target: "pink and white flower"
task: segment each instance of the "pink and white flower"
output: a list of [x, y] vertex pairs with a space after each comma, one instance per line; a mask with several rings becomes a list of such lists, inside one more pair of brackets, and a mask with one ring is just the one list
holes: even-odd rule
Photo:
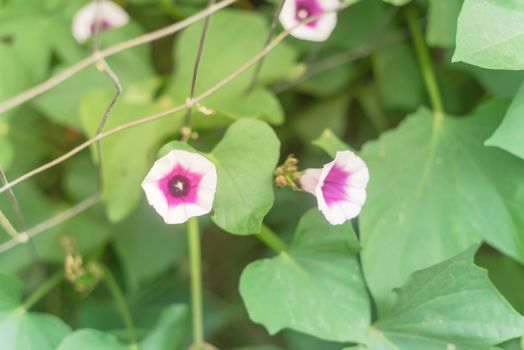
[[211, 211], [216, 190], [217, 176], [215, 165], [206, 158], [198, 154], [180, 150], [173, 150], [156, 161], [142, 183], [148, 202], [163, 218], [167, 224], [177, 224], [185, 222], [191, 217], [204, 215]]
[[72, 28], [72, 32], [75, 39], [80, 43], [86, 42], [93, 34], [98, 23], [100, 30], [104, 30], [118, 28], [126, 25], [129, 21], [129, 16], [120, 6], [113, 2], [106, 0], [93, 0], [90, 3], [78, 10], [73, 19]]
[[[324, 41], [330, 36], [336, 25], [337, 21], [337, 14], [334, 10], [340, 6], [340, 0], [286, 0], [280, 13], [279, 18], [282, 25], [286, 30], [290, 30], [290, 34], [297, 38], [312, 41]], [[304, 24], [297, 26], [303, 19], [313, 16], [323, 14], [318, 17]]]
[[320, 169], [307, 169], [301, 177], [300, 181], [302, 189], [316, 196], [319, 209], [330, 223], [334, 225], [340, 224], [355, 217], [359, 214], [366, 199], [366, 189], [369, 179], [369, 174], [368, 169], [363, 160], [350, 151], [336, 152], [335, 160], [325, 165]]

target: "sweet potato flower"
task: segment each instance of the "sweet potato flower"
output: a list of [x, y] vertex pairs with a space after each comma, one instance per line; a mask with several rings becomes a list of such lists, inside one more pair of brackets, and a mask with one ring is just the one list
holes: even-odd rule
[[148, 202], [163, 218], [167, 224], [177, 224], [185, 222], [191, 217], [204, 215], [211, 211], [216, 190], [217, 176], [215, 165], [206, 158], [198, 154], [180, 150], [172, 150], [166, 155], [157, 160], [142, 183]]
[[366, 189], [369, 179], [369, 174], [368, 169], [363, 160], [350, 151], [337, 152], [334, 161], [326, 164], [320, 169], [306, 169], [300, 179], [300, 183], [303, 190], [316, 196], [319, 209], [330, 223], [334, 225], [342, 223], [357, 216], [360, 212], [363, 205], [366, 199]]
[[[283, 27], [287, 30], [291, 30], [290, 34], [295, 37], [300, 39], [312, 41], [324, 41], [330, 36], [336, 25], [337, 21], [337, 15], [335, 11], [330, 11], [340, 6], [339, 0], [285, 0], [285, 2], [279, 16], [279, 19]], [[304, 19], [319, 15], [305, 24], [297, 25]]]
[[93, 34], [97, 24], [101, 30], [104, 30], [118, 28], [126, 25], [129, 21], [129, 16], [120, 6], [113, 2], [106, 0], [100, 0], [98, 1], [92, 1], [77, 11], [73, 19], [72, 28], [72, 32], [75, 39], [80, 43], [86, 42]]

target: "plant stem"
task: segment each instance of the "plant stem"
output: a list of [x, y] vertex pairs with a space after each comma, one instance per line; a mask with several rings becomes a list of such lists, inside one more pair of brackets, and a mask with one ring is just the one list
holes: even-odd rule
[[257, 238], [277, 253], [285, 252], [288, 248], [285, 242], [274, 232], [270, 228], [265, 225], [262, 225], [261, 230], [258, 234], [255, 235]]
[[119, 286], [110, 270], [105, 266], [101, 265], [100, 267], [104, 274], [104, 278], [107, 285], [115, 301], [130, 338], [131, 344], [131, 349], [138, 349], [136, 342], [136, 339], [133, 322], [128, 306], [126, 302], [123, 294]]
[[191, 289], [192, 318], [193, 322], [193, 350], [204, 350], [203, 314], [202, 299], [202, 283], [201, 260], [200, 237], [198, 221], [196, 218], [191, 218], [188, 223], [188, 241], [190, 265]]
[[406, 9], [405, 14], [408, 25], [413, 38], [415, 48], [424, 79], [427, 90], [435, 116], [435, 123], [439, 126], [444, 116], [444, 110], [442, 101], [432, 64], [430, 55], [424, 39], [423, 34], [418, 22], [419, 17], [416, 8], [411, 6]]
[[51, 290], [59, 284], [64, 278], [63, 271], [60, 270], [53, 275], [46, 281], [41, 285], [25, 300], [22, 306], [25, 310], [29, 309], [33, 306], [44, 296]]
[[[285, 0], [280, 0], [279, 4], [275, 10], [271, 25], [267, 35], [266, 40], [264, 44], [265, 49], [270, 43], [275, 31], [279, 15], [280, 15]], [[265, 57], [262, 57], [255, 66], [252, 78], [250, 84], [246, 90], [249, 94], [255, 87], [265, 59]]]

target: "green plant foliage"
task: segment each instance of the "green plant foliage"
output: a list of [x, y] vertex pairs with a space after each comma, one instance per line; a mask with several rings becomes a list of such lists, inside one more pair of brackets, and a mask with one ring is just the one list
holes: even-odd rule
[[211, 152], [210, 157], [217, 169], [218, 180], [214, 206], [213, 220], [220, 227], [228, 232], [236, 234], [249, 234], [258, 233], [263, 219], [273, 204], [274, 196], [272, 186], [272, 174], [278, 159], [280, 144], [272, 129], [264, 122], [253, 120], [240, 120], [231, 125], [222, 139]]
[[[0, 272], [18, 276], [0, 275], [0, 350], [197, 350], [200, 336], [207, 350], [518, 350], [524, 346], [524, 79], [524, 1], [516, 0], [341, 0], [334, 29], [324, 42], [302, 40], [276, 16], [280, 0], [215, 1], [199, 0], [0, 0], [0, 112], [0, 143], [0, 164], [9, 184], [0, 183]], [[211, 212], [179, 225], [167, 225], [146, 200], [141, 183], [158, 158], [175, 149], [201, 154], [217, 167], [217, 185]], [[306, 192], [303, 175], [307, 169], [327, 169], [337, 152], [347, 150], [358, 153], [368, 167], [370, 177], [361, 214], [340, 225], [330, 225], [318, 207], [323, 199]], [[95, 11], [102, 23], [102, 31], [80, 44], [71, 32], [81, 8], [94, 8], [97, 2], [127, 13], [130, 21], [115, 27], [106, 13]], [[327, 203], [333, 195], [354, 202], [352, 163], [347, 165], [348, 180], [337, 180], [336, 170], [316, 185]], [[329, 27], [329, 15], [307, 25], [310, 31]], [[107, 117], [100, 143], [95, 142], [103, 116]], [[115, 102], [116, 90], [111, 71], [123, 88]], [[96, 50], [104, 50], [104, 61], [95, 61]], [[303, 13], [282, 13], [282, 17], [301, 18]]]
[[429, 4], [430, 4], [428, 13], [429, 15], [428, 28], [426, 36], [428, 43], [433, 46], [447, 48], [453, 48], [455, 44], [457, 28], [457, 20], [464, 1], [465, 0], [430, 0]]
[[506, 115], [500, 125], [486, 142], [487, 145], [499, 147], [521, 158], [524, 158], [524, 139], [522, 136], [524, 132], [524, 118], [522, 118], [522, 114], [524, 111], [524, 85], [521, 85], [521, 87], [517, 93], [506, 113]]
[[178, 261], [186, 246], [184, 233], [179, 226], [175, 226], [165, 225], [160, 217], [153, 212], [148, 204], [144, 202], [134, 212], [116, 226], [114, 230], [115, 237], [113, 242], [117, 253], [123, 265], [129, 287], [136, 290], [139, 286], [151, 281]]
[[21, 302], [22, 285], [16, 278], [5, 275], [0, 275], [0, 337], [2, 340], [2, 349], [9, 350], [55, 350], [60, 341], [71, 332], [70, 327], [57, 317], [38, 313], [29, 312]]
[[47, 75], [47, 71], [51, 64], [53, 54], [58, 55], [62, 58], [75, 60], [82, 57], [70, 31], [70, 21], [74, 12], [82, 1], [67, 1], [63, 0], [51, 1], [13, 0], [0, 12], [0, 36], [12, 38], [14, 49], [17, 55], [20, 68], [26, 73], [29, 80], [34, 83], [39, 82]]
[[[106, 203], [108, 216], [111, 221], [119, 221], [126, 217], [136, 206], [141, 196], [140, 184], [154, 160], [155, 151], [164, 138], [176, 131], [181, 122], [180, 118], [164, 118], [164, 119], [145, 125], [139, 129], [133, 129], [107, 139], [102, 142], [103, 178], [103, 198]], [[155, 114], [172, 106], [169, 101], [162, 100], [145, 102], [129, 100], [124, 97], [115, 107], [106, 125], [106, 130], [119, 125], [147, 116]], [[88, 135], [95, 136], [98, 126], [112, 95], [102, 91], [94, 91], [83, 98], [81, 109], [81, 114], [84, 127]], [[96, 152], [93, 145], [93, 153], [96, 158]], [[107, 103], [99, 103], [103, 100]]]
[[113, 336], [91, 329], [85, 329], [76, 331], [65, 338], [56, 350], [127, 350], [131, 348], [121, 343]]
[[419, 102], [423, 92], [422, 88], [423, 86], [419, 71], [414, 58], [408, 46], [402, 43], [397, 45], [387, 46], [376, 51], [373, 56], [373, 66], [378, 92], [384, 104], [387, 108], [412, 110], [418, 107]]
[[189, 311], [186, 305], [170, 305], [163, 310], [155, 327], [139, 345], [139, 350], [162, 350], [181, 349], [184, 341], [186, 340], [189, 326]]
[[[387, 302], [386, 298], [392, 289], [400, 286], [413, 271], [426, 267], [450, 257], [483, 238], [498, 249], [520, 261], [524, 261], [523, 239], [520, 233], [524, 225], [522, 211], [524, 198], [518, 190], [520, 178], [524, 171], [524, 164], [517, 158], [494, 148], [488, 148], [483, 145], [484, 141], [498, 124], [506, 108], [505, 102], [494, 102], [480, 108], [472, 116], [464, 118], [445, 117], [439, 124], [429, 110], [422, 109], [407, 119], [399, 128], [384, 135], [378, 140], [365, 145], [362, 154], [370, 169], [370, 182], [368, 190], [368, 199], [360, 218], [363, 249], [363, 266], [371, 290], [382, 310]], [[507, 169], [502, 175], [498, 169]], [[380, 253], [386, 251], [393, 252], [389, 254]]]
[[241, 276], [240, 291], [252, 321], [263, 324], [272, 334], [284, 328], [290, 328], [328, 340], [361, 342], [365, 340], [370, 318], [370, 306], [362, 274], [357, 259], [359, 244], [350, 224], [331, 226], [317, 210], [313, 209], [305, 214], [298, 225], [290, 248], [273, 258], [256, 261], [247, 266]]
[[[262, 17], [257, 14], [248, 12], [223, 10], [212, 17], [206, 46], [202, 57], [196, 89], [196, 95], [200, 94], [213, 86], [249, 60], [263, 48], [268, 29], [267, 24]], [[250, 92], [247, 91], [254, 69], [249, 70], [220, 90], [206, 99], [203, 104], [207, 107], [220, 112], [234, 119], [245, 117], [262, 117], [273, 123], [281, 123], [283, 119], [282, 111], [278, 101], [273, 95], [262, 87]], [[191, 82], [194, 63], [203, 24], [199, 23], [185, 30], [175, 48], [175, 72], [173, 81], [170, 89], [176, 101], [184, 103], [189, 93], [189, 87]], [[266, 59], [260, 75], [260, 82], [267, 83], [286, 76], [294, 61], [295, 57], [294, 51], [284, 44], [276, 48]]]
[[499, 1], [495, 0], [465, 0], [458, 21], [456, 48], [453, 60], [460, 61], [486, 68], [520, 70], [524, 68], [524, 60], [520, 52], [524, 45], [523, 35], [524, 31], [524, 25], [522, 21], [522, 16], [524, 12], [524, 4], [516, 0]]
[[486, 271], [475, 266], [473, 262], [474, 248], [468, 250], [450, 259], [423, 270], [415, 272], [398, 292], [394, 306], [374, 324], [370, 331], [369, 347], [373, 349], [410, 350], [424, 349], [433, 350], [449, 348], [460, 350], [474, 350], [488, 349], [492, 346], [520, 335], [524, 329], [524, 318], [512, 308], [493, 287], [488, 279]]

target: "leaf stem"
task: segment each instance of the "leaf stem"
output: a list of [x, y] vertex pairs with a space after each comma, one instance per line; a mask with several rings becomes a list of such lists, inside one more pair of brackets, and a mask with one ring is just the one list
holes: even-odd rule
[[419, 25], [418, 18], [419, 18], [418, 13], [415, 7], [409, 6], [405, 12], [406, 19], [413, 38], [413, 42], [422, 72], [426, 87], [435, 116], [435, 124], [439, 125], [444, 117], [444, 109], [436, 78], [428, 48], [425, 42], [422, 31]]
[[29, 309], [33, 306], [43, 297], [47, 294], [63, 280], [64, 276], [63, 271], [61, 270], [54, 274], [46, 281], [35, 290], [24, 302], [22, 306], [25, 310]]
[[262, 225], [260, 232], [255, 235], [257, 238], [277, 253], [285, 252], [288, 248], [285, 242], [273, 231], [268, 227], [266, 225]]
[[192, 318], [193, 322], [193, 350], [204, 350], [203, 312], [202, 289], [201, 253], [200, 244], [200, 237], [198, 221], [196, 218], [191, 218], [188, 222], [188, 241], [190, 265], [191, 289]]
[[133, 321], [127, 304], [124, 297], [123, 293], [110, 270], [104, 265], [99, 265], [103, 272], [105, 281], [116, 303], [116, 304], [126, 328], [131, 342], [131, 349], [133, 350], [138, 349], [136, 342], [136, 339]]

